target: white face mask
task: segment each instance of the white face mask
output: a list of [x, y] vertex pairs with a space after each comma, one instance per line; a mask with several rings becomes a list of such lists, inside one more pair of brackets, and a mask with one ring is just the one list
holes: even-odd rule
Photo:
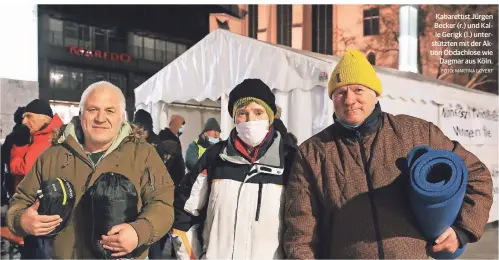
[[219, 142], [221, 140], [218, 138], [208, 137], [208, 142], [212, 144], [215, 144]]
[[249, 121], [237, 124], [236, 123], [236, 128], [238, 135], [244, 143], [252, 147], [259, 145], [264, 139], [268, 132], [269, 122], [268, 120], [260, 120], [258, 121]]

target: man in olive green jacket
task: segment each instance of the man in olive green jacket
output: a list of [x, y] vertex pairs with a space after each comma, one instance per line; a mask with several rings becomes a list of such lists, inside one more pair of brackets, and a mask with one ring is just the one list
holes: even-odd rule
[[173, 223], [173, 183], [155, 148], [146, 142], [143, 130], [129, 124], [125, 119], [125, 99], [120, 89], [108, 82], [98, 82], [88, 87], [83, 94], [80, 103], [80, 124], [69, 123], [59, 135], [54, 138], [55, 144], [43, 153], [34, 166], [18, 187], [7, 215], [8, 228], [15, 234], [21, 236], [33, 235], [38, 236], [49, 234], [62, 220], [58, 215], [48, 216], [38, 215], [37, 210], [39, 204], [36, 200], [37, 191], [40, 187], [39, 178], [45, 180], [60, 177], [66, 179], [74, 185], [76, 196], [75, 208], [66, 226], [53, 240], [52, 258], [95, 258], [90, 245], [92, 228], [83, 225], [85, 218], [89, 218], [92, 213], [83, 209], [82, 196], [102, 173], [115, 172], [126, 176], [135, 186], [140, 196], [137, 205], [139, 214], [135, 221], [114, 226], [102, 239], [103, 247], [113, 252], [113, 257], [122, 257], [131, 252], [139, 258], [147, 257], [148, 247], [167, 233]]

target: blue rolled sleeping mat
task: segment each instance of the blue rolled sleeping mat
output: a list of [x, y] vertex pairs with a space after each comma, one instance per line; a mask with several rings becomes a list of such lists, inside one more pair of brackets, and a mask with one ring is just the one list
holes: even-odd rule
[[[431, 246], [433, 246], [436, 239], [448, 228], [453, 224], [461, 208], [465, 194], [468, 178], [468, 170], [463, 160], [456, 154], [449, 151], [433, 149], [427, 146], [417, 146], [409, 153], [407, 158], [410, 177], [410, 199], [412, 208], [416, 216], [421, 231]], [[443, 251], [434, 253], [430, 247], [429, 251], [432, 258], [439, 259], [455, 259], [463, 253], [467, 246], [465, 246], [454, 253]]]

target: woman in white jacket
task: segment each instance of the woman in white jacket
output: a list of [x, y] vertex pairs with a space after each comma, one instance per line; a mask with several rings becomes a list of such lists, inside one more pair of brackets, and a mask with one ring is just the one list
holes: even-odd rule
[[232, 90], [229, 96], [229, 113], [234, 119], [236, 126], [231, 132], [228, 139], [210, 147], [199, 160], [194, 170], [188, 173], [175, 193], [175, 220], [173, 234], [174, 244], [178, 259], [262, 259], [283, 258], [284, 254], [281, 248], [283, 191], [296, 147], [271, 126], [276, 112], [275, 98], [269, 87], [259, 79], [246, 79]]

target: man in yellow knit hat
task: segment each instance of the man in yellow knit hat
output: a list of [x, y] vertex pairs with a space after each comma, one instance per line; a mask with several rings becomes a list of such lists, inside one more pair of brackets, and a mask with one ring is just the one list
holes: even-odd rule
[[287, 259], [347, 258], [364, 259], [380, 259], [387, 258], [406, 259], [410, 258], [427, 259], [426, 241], [414, 221], [414, 215], [409, 205], [408, 190], [408, 175], [403, 173], [401, 165], [406, 165], [402, 160], [414, 146], [423, 144], [435, 149], [452, 151], [464, 159], [469, 172], [468, 184], [463, 204], [455, 222], [438, 238], [429, 250], [454, 252], [468, 243], [477, 241], [483, 233], [492, 202], [492, 183], [489, 171], [477, 157], [464, 149], [459, 143], [451, 141], [437, 126], [424, 120], [405, 115], [393, 115], [382, 112], [378, 99], [382, 92], [382, 85], [374, 69], [362, 53], [353, 50], [347, 51], [332, 73], [328, 85], [328, 93], [334, 104], [334, 124], [301, 144], [293, 165], [285, 192], [285, 227], [283, 245]]

